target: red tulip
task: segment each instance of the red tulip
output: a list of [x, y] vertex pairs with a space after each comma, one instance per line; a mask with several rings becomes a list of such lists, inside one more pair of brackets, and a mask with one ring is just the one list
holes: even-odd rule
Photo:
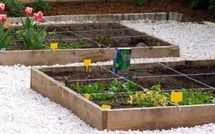
[[5, 14], [0, 14], [0, 22], [5, 22], [7, 19], [7, 15]]
[[5, 4], [4, 3], [0, 3], [0, 13], [3, 12], [4, 12], [5, 8]]
[[44, 19], [43, 13], [40, 11], [38, 13], [34, 13], [33, 15], [35, 20], [39, 21], [43, 21]]
[[26, 15], [31, 15], [33, 10], [31, 7], [26, 7], [25, 11]]

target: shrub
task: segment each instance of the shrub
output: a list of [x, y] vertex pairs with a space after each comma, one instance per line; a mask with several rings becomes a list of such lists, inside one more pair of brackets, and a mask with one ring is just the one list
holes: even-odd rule
[[132, 0], [132, 4], [138, 7], [143, 7], [145, 2], [144, 0]]
[[24, 5], [20, 2], [16, 0], [7, 0], [6, 2], [6, 6], [8, 9], [7, 13], [10, 15], [18, 17], [18, 16], [22, 16], [20, 15], [22, 14], [24, 9]]
[[194, 9], [194, 8], [198, 8], [203, 7], [208, 5], [208, 0], [191, 0], [190, 3], [190, 7]]
[[209, 0], [209, 2], [208, 9], [212, 11], [214, 16], [215, 16], [215, 0]]
[[193, 9], [204, 8], [209, 10], [212, 11], [213, 15], [215, 15], [215, 0], [191, 0], [190, 3], [190, 7]]
[[50, 10], [51, 8], [50, 4], [47, 2], [42, 1], [44, 0], [36, 0], [30, 5], [33, 7], [34, 11], [43, 10]]

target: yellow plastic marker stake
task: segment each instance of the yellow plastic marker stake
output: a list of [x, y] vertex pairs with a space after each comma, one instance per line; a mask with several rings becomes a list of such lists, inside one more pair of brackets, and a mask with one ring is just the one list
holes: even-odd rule
[[60, 84], [63, 86], [65, 86], [65, 83], [63, 82]]
[[10, 23], [5, 23], [4, 26], [4, 28], [8, 29], [11, 25]]
[[85, 96], [85, 97], [88, 101], [90, 98], [90, 94], [86, 93]]
[[111, 109], [111, 106], [109, 105], [102, 104], [104, 105], [100, 106], [104, 109], [108, 109], [106, 110]]
[[87, 72], [89, 71], [89, 67], [91, 63], [91, 59], [85, 59], [84, 61], [84, 65], [86, 69], [86, 73]]
[[171, 101], [174, 102], [177, 106], [179, 102], [183, 101], [183, 92], [171, 92]]
[[50, 43], [50, 47], [53, 51], [54, 50], [58, 48], [58, 43]]

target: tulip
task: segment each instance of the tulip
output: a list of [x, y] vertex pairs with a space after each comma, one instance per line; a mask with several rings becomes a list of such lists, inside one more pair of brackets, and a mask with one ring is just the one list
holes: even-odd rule
[[0, 3], [0, 13], [4, 12], [5, 8], [5, 4], [4, 3]]
[[31, 7], [26, 7], [25, 12], [26, 15], [31, 15], [33, 10]]
[[34, 13], [33, 15], [35, 20], [38, 21], [43, 21], [44, 19], [43, 13], [40, 11], [38, 13]]
[[5, 22], [7, 19], [7, 15], [5, 14], [0, 14], [0, 22]]

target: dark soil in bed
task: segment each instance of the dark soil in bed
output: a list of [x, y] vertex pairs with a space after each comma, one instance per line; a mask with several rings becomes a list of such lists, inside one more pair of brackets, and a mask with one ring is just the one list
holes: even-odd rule
[[206, 20], [211, 21], [215, 21], [215, 18], [210, 11], [208, 11], [205, 9], [196, 9], [194, 10], [189, 7], [189, 0], [145, 0], [145, 6], [143, 7], [137, 7], [131, 4], [131, 1], [127, 0], [115, 0], [117, 1], [111, 0], [99, 0], [101, 1], [93, 2], [89, 2], [84, 1], [80, 2], [70, 2], [52, 3], [52, 8], [50, 11], [46, 12], [45, 11], [46, 15], [63, 15], [84, 14], [104, 14], [111, 13], [109, 14], [116, 13], [138, 13], [159, 12], [179, 12], [184, 14], [184, 20], [195, 21], [201, 21]]
[[[49, 49], [49, 43], [56, 42], [60, 45], [59, 49], [82, 48], [91, 48], [114, 47], [136, 47], [159, 46], [170, 46], [171, 44], [154, 37], [150, 36], [145, 33], [142, 33], [124, 26], [117, 23], [87, 23], [83, 24], [72, 24], [68, 25], [56, 26], [53, 25], [49, 27], [47, 27], [47, 34], [44, 45], [44, 49]], [[13, 45], [9, 46], [8, 50], [14, 50], [12, 49], [20, 50], [25, 49], [22, 41], [16, 33], [15, 31], [14, 32], [14, 37], [15, 41], [14, 41]], [[15, 30], [19, 30], [15, 28]]]
[[[152, 69], [142, 68], [131, 69], [128, 74], [122, 76], [140, 85], [145, 88], [149, 88], [157, 84], [161, 84], [162, 89], [166, 90], [170, 90], [186, 88], [208, 88], [204, 85], [200, 83], [201, 81], [202, 82], [207, 84], [211, 86], [215, 86], [214, 84], [215, 70], [215, 66], [207, 67], [193, 67], [177, 66], [173, 68], [181, 73], [188, 74], [187, 76], [191, 78], [197, 79], [199, 82], [194, 81], [173, 71], [160, 66], [161, 67], [156, 67]], [[96, 82], [96, 79], [108, 78], [108, 82], [109, 81], [115, 78], [121, 79], [121, 78], [105, 70], [99, 69], [94, 69], [89, 72], [79, 71], [64, 72], [62, 73], [47, 72], [45, 73], [57, 80], [61, 81], [65, 79], [72, 80], [74, 84], [75, 80], [86, 80], [82, 82], [84, 85], [88, 78], [89, 79], [95, 79], [94, 82]]]

